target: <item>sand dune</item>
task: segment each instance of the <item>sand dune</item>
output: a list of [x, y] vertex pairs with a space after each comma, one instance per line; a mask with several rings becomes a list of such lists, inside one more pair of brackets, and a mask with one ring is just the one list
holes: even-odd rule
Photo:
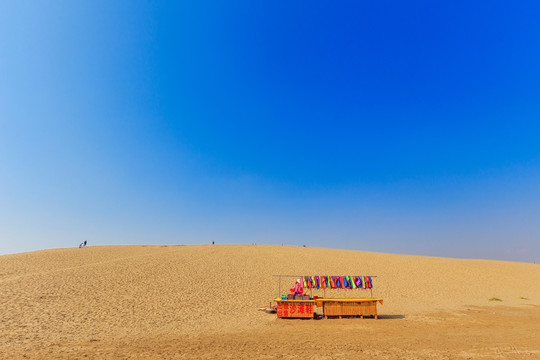
[[[351, 274], [376, 275], [373, 295], [384, 299], [386, 304], [378, 310], [382, 314], [429, 323], [429, 314], [441, 312], [459, 312], [472, 306], [487, 307], [511, 307], [537, 310], [540, 303], [540, 266], [513, 262], [437, 258], [315, 248], [249, 245], [209, 245], [205, 246], [142, 246], [96, 247], [48, 250], [29, 253], [0, 256], [0, 303], [2, 307], [0, 326], [0, 355], [7, 357], [31, 356], [71, 357], [87, 345], [94, 349], [87, 354], [100, 358], [100, 347], [91, 345], [106, 341], [121, 342], [149, 339], [199, 338], [246, 332], [263, 332], [273, 328], [277, 321], [275, 317], [256, 310], [258, 306], [267, 304], [278, 295], [278, 281], [272, 274]], [[361, 290], [334, 290], [326, 296], [365, 296], [370, 294]], [[295, 279], [283, 279], [283, 294]], [[152, 352], [149, 357], [167, 357]], [[488, 300], [495, 297], [503, 302]]]

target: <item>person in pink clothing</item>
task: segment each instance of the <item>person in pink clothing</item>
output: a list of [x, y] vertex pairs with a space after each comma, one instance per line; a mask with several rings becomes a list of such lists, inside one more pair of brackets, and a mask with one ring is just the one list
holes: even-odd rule
[[303, 286], [301, 279], [298, 279], [296, 282], [294, 287], [290, 289], [291, 294], [296, 295], [304, 295]]

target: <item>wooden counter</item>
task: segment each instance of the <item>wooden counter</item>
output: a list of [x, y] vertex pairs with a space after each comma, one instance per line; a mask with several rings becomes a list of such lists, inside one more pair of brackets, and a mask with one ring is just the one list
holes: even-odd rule
[[277, 305], [277, 316], [280, 318], [314, 318], [314, 307], [316, 306], [323, 309], [324, 318], [333, 317], [357, 317], [372, 316], [376, 319], [378, 318], [377, 307], [377, 302], [383, 305], [383, 300], [376, 298], [319, 298], [315, 300], [283, 300], [279, 298], [275, 299]]
[[344, 298], [342, 299], [319, 299], [315, 300], [317, 306], [322, 307], [325, 318], [332, 317], [334, 316], [339, 318], [353, 316], [359, 316], [362, 318], [365, 316], [372, 316], [376, 319], [378, 318], [377, 309], [377, 302], [383, 305], [383, 300], [376, 298]]
[[277, 306], [277, 318], [314, 318], [314, 314], [315, 300], [287, 300], [275, 299]]

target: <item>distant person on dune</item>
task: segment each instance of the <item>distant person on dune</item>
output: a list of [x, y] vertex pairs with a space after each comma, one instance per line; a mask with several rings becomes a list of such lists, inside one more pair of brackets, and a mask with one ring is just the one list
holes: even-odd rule
[[82, 246], [86, 247], [87, 245], [87, 240], [85, 240], [83, 244], [85, 244]]

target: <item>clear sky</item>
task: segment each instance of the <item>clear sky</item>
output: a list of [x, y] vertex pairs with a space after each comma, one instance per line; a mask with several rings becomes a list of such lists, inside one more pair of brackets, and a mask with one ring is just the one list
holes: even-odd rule
[[497, 259], [532, 262], [540, 259], [540, 2], [534, 1], [255, 1], [106, 1], [0, 1], [0, 254], [77, 245], [87, 238], [90, 245], [240, 243], [301, 245], [449, 257]]

